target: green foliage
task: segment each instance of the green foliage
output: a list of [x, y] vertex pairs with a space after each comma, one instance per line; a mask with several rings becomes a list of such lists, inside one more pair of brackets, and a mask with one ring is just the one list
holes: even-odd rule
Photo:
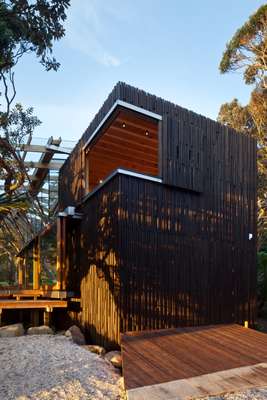
[[7, 120], [5, 113], [0, 113], [0, 122], [5, 117], [5, 123], [3, 123], [1, 129], [3, 137], [0, 140], [0, 179], [5, 180], [5, 193], [10, 195], [22, 186], [26, 175], [26, 171], [24, 167], [23, 161], [20, 156], [17, 146], [21, 144], [27, 137], [27, 141], [31, 137], [35, 128], [41, 123], [37, 117], [33, 115], [33, 108], [24, 109], [21, 104], [16, 104], [14, 108], [11, 111]]
[[33, 115], [33, 111], [34, 111], [32, 107], [24, 109], [21, 103], [16, 103], [14, 107], [10, 112], [6, 121], [5, 118], [5, 113], [0, 113], [0, 124], [4, 137], [8, 139], [10, 144], [11, 144], [15, 147], [25, 141], [25, 138], [31, 137], [36, 127], [40, 125], [41, 121], [37, 117]]
[[260, 81], [265, 84], [265, 88], [267, 84], [266, 79], [267, 66], [266, 68], [267, 49], [267, 5], [263, 5], [254, 13], [234, 35], [230, 41], [228, 42], [219, 67], [221, 72], [224, 73], [242, 68], [244, 68], [244, 79], [247, 84], [252, 84]]
[[252, 117], [249, 111], [248, 106], [243, 107], [235, 97], [231, 102], [223, 104], [220, 109], [218, 116], [218, 121], [225, 125], [230, 127], [238, 131], [238, 132], [242, 132], [251, 134], [255, 133], [255, 129]]
[[260, 306], [267, 302], [267, 248], [266, 248], [259, 252], [258, 253], [258, 274], [257, 278], [258, 288], [258, 295]]
[[64, 30], [63, 23], [66, 18], [66, 10], [69, 6], [71, 0], [37, 0], [33, 1], [23, 0], [0, 0], [0, 71], [8, 71], [16, 64], [23, 54], [30, 52], [35, 54], [40, 60], [41, 64], [45, 66], [46, 70], [58, 70], [59, 64], [54, 57], [51, 57], [53, 42], [60, 39], [64, 36]]

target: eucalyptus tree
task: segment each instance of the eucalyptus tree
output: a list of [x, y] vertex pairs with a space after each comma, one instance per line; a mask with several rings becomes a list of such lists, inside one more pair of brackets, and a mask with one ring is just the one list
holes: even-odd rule
[[234, 128], [238, 131], [252, 136], [256, 138], [258, 143], [258, 204], [259, 211], [258, 216], [258, 247], [265, 246], [267, 227], [267, 5], [263, 5], [252, 15], [248, 19], [236, 32], [227, 44], [221, 60], [219, 68], [221, 73], [225, 73], [237, 71], [242, 71], [245, 83], [252, 86], [252, 91], [248, 105], [243, 106], [235, 99], [228, 103], [222, 105], [219, 112], [218, 119], [221, 123], [228, 125]]

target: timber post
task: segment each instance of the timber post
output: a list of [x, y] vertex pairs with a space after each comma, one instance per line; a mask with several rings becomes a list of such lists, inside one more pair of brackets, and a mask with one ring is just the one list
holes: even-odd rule
[[34, 327], [35, 327], [39, 326], [39, 311], [37, 308], [36, 310], [32, 310], [31, 313], [31, 322]]
[[44, 311], [44, 325], [49, 326], [50, 326], [51, 322], [51, 317], [53, 309], [52, 307], [46, 307], [46, 309]]
[[23, 271], [24, 261], [23, 257], [18, 257], [17, 267], [17, 271], [18, 283], [19, 288], [22, 288], [23, 284]]
[[66, 222], [67, 224], [66, 217], [61, 216], [57, 218], [57, 255], [58, 253], [57, 262], [57, 282], [56, 289], [61, 290], [65, 290], [66, 288], [66, 256], [67, 258], [66, 249], [67, 238], [66, 235]]

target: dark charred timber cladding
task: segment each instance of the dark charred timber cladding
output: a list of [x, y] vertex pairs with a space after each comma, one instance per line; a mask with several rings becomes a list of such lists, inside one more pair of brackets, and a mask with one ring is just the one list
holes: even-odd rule
[[[256, 146], [255, 140], [223, 126], [218, 123], [123, 83], [118, 83], [84, 134], [60, 172], [60, 205], [62, 210], [68, 206], [76, 206], [76, 211], [82, 214], [82, 220], [67, 223], [68, 239], [66, 261], [68, 289], [80, 292], [82, 310], [78, 317], [80, 322], [97, 343], [112, 347], [119, 343], [120, 332], [219, 323], [249, 321], [252, 325], [255, 317], [256, 287]], [[102, 120], [118, 99], [162, 116], [162, 120], [158, 122], [159, 162], [158, 177], [162, 179], [162, 183], [118, 173], [91, 196], [86, 197], [86, 172], [83, 147]]]

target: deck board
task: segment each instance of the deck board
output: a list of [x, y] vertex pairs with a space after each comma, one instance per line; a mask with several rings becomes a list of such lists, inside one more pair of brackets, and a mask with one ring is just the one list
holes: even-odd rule
[[48, 299], [42, 300], [22, 300], [4, 299], [0, 299], [0, 310], [11, 309], [36, 309], [57, 308], [66, 308], [67, 306], [67, 301], [59, 300], [52, 300]]
[[65, 291], [50, 289], [52, 290], [46, 289], [25, 289], [15, 288], [9, 287], [11, 288], [5, 288], [7, 289], [0, 288], [0, 299], [3, 298], [7, 298], [18, 297], [22, 298], [33, 297], [42, 297], [47, 298], [64, 299], [71, 296], [68, 295], [74, 293], [69, 293]]
[[175, 400], [186, 400], [210, 396], [218, 396], [226, 392], [241, 391], [256, 387], [256, 386], [263, 387], [267, 385], [267, 363], [257, 364], [258, 365], [244, 367], [222, 371], [191, 378], [174, 381], [153, 385], [132, 389], [128, 391], [128, 400]]
[[[121, 337], [123, 364], [123, 372], [126, 390], [130, 393], [139, 393], [142, 388], [172, 382], [180, 382], [178, 386], [182, 388], [180, 383], [195, 378], [195, 385], [198, 377], [206, 376], [205, 385], [201, 384], [203, 388], [202, 392], [206, 390], [210, 393], [212, 387], [215, 394], [225, 390], [228, 385], [231, 389], [248, 386], [256, 386], [263, 383], [267, 384], [267, 361], [267, 334], [240, 326], [232, 325], [218, 325], [205, 327], [170, 329], [154, 331], [132, 332], [125, 333]], [[233, 370], [233, 376], [228, 376], [223, 382], [219, 379], [220, 373]], [[248, 367], [252, 368], [240, 377], [236, 372]], [[181, 390], [188, 392], [188, 383]], [[261, 368], [252, 367], [261, 364]], [[218, 374], [215, 380], [213, 374]], [[198, 392], [195, 386], [194, 392]], [[212, 377], [213, 383], [209, 382]], [[221, 384], [223, 389], [219, 390]], [[154, 399], [159, 397], [150, 397]], [[136, 399], [140, 397], [132, 397]]]

